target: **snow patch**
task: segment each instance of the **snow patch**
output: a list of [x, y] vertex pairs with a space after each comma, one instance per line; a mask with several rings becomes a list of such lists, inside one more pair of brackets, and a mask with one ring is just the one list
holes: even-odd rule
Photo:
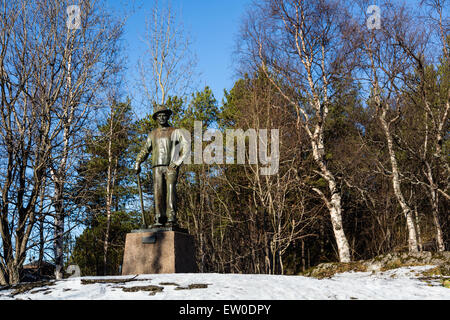
[[[60, 281], [56, 281], [54, 285], [35, 289], [21, 294], [12, 295], [13, 290], [0, 290], [0, 299], [63, 300], [87, 299], [92, 300], [125, 300], [129, 299], [176, 300], [274, 300], [280, 299], [297, 300], [373, 299], [378, 300], [431, 299], [450, 300], [450, 289], [444, 287], [437, 281], [428, 283], [417, 278], [420, 273], [434, 267], [432, 266], [416, 266], [395, 269], [383, 272], [348, 272], [337, 274], [330, 278], [322, 279], [300, 276], [233, 274], [219, 274], [215, 273], [207, 274], [162, 274], [140, 275], [131, 281], [121, 283], [117, 280], [125, 280], [133, 278], [129, 276], [72, 278]], [[163, 287], [162, 292], [140, 290], [132, 287], [148, 287], [151, 286]], [[81, 279], [100, 280], [112, 279], [114, 282], [109, 283], [104, 281], [83, 284]], [[133, 288], [133, 290], [123, 290], [123, 288]]]

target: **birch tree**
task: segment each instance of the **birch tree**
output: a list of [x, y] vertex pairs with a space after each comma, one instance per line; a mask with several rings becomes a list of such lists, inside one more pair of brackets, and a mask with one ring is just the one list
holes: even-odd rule
[[118, 40], [121, 36], [123, 22], [114, 20], [103, 10], [101, 1], [81, 1], [80, 6], [80, 28], [69, 28], [66, 22], [69, 3], [58, 2], [53, 4], [50, 0], [47, 6], [53, 9], [47, 14], [52, 30], [51, 36], [59, 40], [53, 48], [45, 47], [45, 52], [61, 58], [61, 64], [55, 71], [56, 77], [63, 83], [60, 94], [56, 96], [59, 104], [56, 115], [61, 127], [61, 133], [57, 137], [51, 164], [50, 173], [54, 188], [52, 201], [55, 208], [55, 247], [56, 279], [62, 279], [63, 255], [63, 237], [65, 233], [64, 221], [67, 215], [64, 200], [67, 195], [65, 191], [72, 175], [76, 152], [80, 147], [82, 129], [92, 112], [100, 107], [98, 97], [106, 87], [115, 85], [113, 76], [118, 73], [121, 68], [118, 52]]
[[267, 76], [278, 89], [280, 93], [297, 115], [297, 125], [306, 131], [314, 159], [318, 169], [314, 172], [325, 180], [328, 187], [327, 191], [314, 187], [313, 189], [321, 198], [328, 209], [338, 250], [339, 260], [348, 263], [351, 259], [350, 247], [344, 231], [342, 202], [339, 187], [339, 183], [327, 164], [324, 143], [324, 128], [329, 110], [330, 101], [337, 92], [333, 85], [333, 78], [336, 74], [336, 64], [342, 56], [340, 52], [342, 45], [340, 33], [340, 26], [341, 20], [340, 13], [344, 6], [337, 1], [295, 1], [271, 0], [253, 4], [256, 8], [251, 12], [243, 28], [243, 58], [253, 62], [253, 69], [261, 66]]
[[156, 0], [152, 7], [146, 22], [145, 33], [142, 39], [145, 47], [144, 55], [139, 61], [138, 65], [141, 85], [146, 96], [146, 101], [151, 106], [156, 103], [159, 104], [164, 104], [167, 100], [169, 96], [174, 96], [185, 97], [192, 85], [195, 63], [195, 59], [191, 49], [191, 42], [180, 19], [173, 8], [170, 3], [160, 6]]
[[[445, 183], [446, 178], [450, 172], [448, 164], [443, 158], [443, 140], [448, 130], [448, 120], [450, 105], [450, 87], [448, 83], [450, 60], [448, 49], [448, 20], [443, 11], [445, 1], [425, 1], [426, 6], [422, 7], [428, 11], [428, 18], [416, 13], [414, 19], [422, 22], [419, 27], [414, 27], [414, 35], [395, 34], [395, 38], [399, 47], [403, 50], [405, 55], [409, 58], [414, 69], [414, 74], [406, 74], [404, 81], [408, 89], [406, 93], [410, 99], [408, 103], [417, 107], [409, 112], [415, 112], [423, 120], [416, 126], [421, 128], [420, 136], [414, 136], [414, 141], [420, 141], [420, 146], [415, 146], [405, 138], [397, 137], [405, 150], [418, 162], [420, 169], [414, 177], [410, 177], [411, 183], [417, 184], [424, 187], [428, 194], [435, 231], [435, 237], [438, 251], [445, 251], [444, 238], [439, 215], [439, 204], [440, 196], [450, 200]], [[433, 42], [433, 38], [438, 40]]]
[[51, 148], [49, 141], [55, 132], [51, 126], [51, 118], [49, 109], [38, 103], [43, 94], [42, 89], [36, 86], [33, 78], [35, 67], [38, 63], [31, 54], [36, 46], [35, 35], [28, 31], [35, 26], [29, 17], [38, 12], [37, 8], [22, 1], [14, 3], [3, 1], [0, 17], [0, 38], [1, 44], [0, 67], [1, 112], [0, 125], [0, 145], [2, 149], [0, 161], [2, 167], [0, 179], [2, 198], [0, 202], [0, 224], [2, 251], [0, 255], [0, 284], [13, 284], [20, 281], [19, 272], [25, 260], [30, 236], [36, 220], [35, 210], [45, 175]]
[[369, 18], [366, 10], [369, 6], [369, 2], [361, 1], [359, 9], [360, 19], [355, 18], [347, 30], [348, 42], [360, 47], [360, 51], [354, 46], [352, 52], [357, 55], [360, 62], [361, 72], [358, 77], [369, 84], [369, 103], [375, 107], [376, 115], [380, 128], [384, 135], [389, 159], [390, 170], [383, 168], [389, 175], [393, 187], [393, 191], [406, 221], [406, 226], [408, 233], [408, 248], [410, 252], [418, 252], [417, 233], [414, 212], [405, 196], [405, 192], [402, 188], [403, 175], [397, 154], [395, 139], [395, 129], [402, 117], [402, 110], [405, 103], [402, 88], [406, 74], [411, 72], [411, 60], [404, 52], [398, 43], [398, 38], [407, 39], [413, 45], [417, 45], [417, 41], [412, 41], [413, 34], [405, 27], [412, 22], [411, 17], [402, 6], [395, 6], [388, 1], [383, 4], [383, 8], [390, 8], [383, 11], [381, 28], [369, 28], [366, 23]]
[[[254, 266], [254, 272], [273, 274], [285, 274], [286, 251], [297, 241], [312, 235], [306, 232], [307, 227], [313, 224], [317, 214], [311, 213], [306, 206], [307, 201], [310, 197], [305, 184], [301, 181], [305, 178], [298, 169], [300, 163], [305, 164], [299, 156], [302, 150], [295, 147], [305, 131], [295, 129], [296, 117], [286, 106], [286, 101], [262, 71], [250, 79], [246, 78], [236, 83], [236, 88], [245, 92], [239, 97], [230, 98], [227, 108], [235, 108], [239, 110], [239, 115], [236, 120], [235, 128], [262, 130], [264, 127], [272, 136], [262, 143], [263, 136], [258, 136], [260, 159], [262, 150], [275, 157], [274, 149], [279, 147], [278, 158], [281, 167], [270, 175], [261, 175], [262, 163], [251, 163], [251, 152], [246, 154], [249, 164], [242, 166], [242, 184], [246, 186], [251, 200], [246, 203], [246, 213], [252, 240], [250, 244]], [[274, 143], [273, 137], [274, 133], [269, 129], [278, 129], [278, 144]], [[258, 251], [264, 251], [263, 259], [258, 259]], [[253, 138], [249, 136], [249, 149]], [[293, 202], [292, 195], [296, 195]]]

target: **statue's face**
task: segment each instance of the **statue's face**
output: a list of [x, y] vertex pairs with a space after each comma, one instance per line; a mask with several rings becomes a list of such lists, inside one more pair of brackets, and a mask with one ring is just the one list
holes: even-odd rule
[[163, 126], [163, 125], [167, 125], [169, 119], [169, 115], [166, 113], [162, 112], [158, 114], [157, 114], [156, 118], [157, 118], [158, 123]]

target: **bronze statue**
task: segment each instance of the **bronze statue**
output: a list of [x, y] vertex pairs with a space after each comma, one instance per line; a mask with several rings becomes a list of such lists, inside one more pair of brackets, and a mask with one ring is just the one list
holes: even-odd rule
[[158, 124], [158, 128], [150, 132], [144, 146], [137, 157], [134, 170], [138, 176], [141, 170], [141, 163], [146, 160], [150, 153], [152, 153], [152, 160], [154, 195], [155, 219], [155, 224], [151, 227], [160, 227], [164, 226], [173, 227], [177, 227], [176, 206], [176, 185], [179, 168], [186, 155], [190, 146], [188, 141], [180, 130], [169, 125], [168, 121], [172, 113], [171, 110], [161, 105], [158, 105], [152, 117]]

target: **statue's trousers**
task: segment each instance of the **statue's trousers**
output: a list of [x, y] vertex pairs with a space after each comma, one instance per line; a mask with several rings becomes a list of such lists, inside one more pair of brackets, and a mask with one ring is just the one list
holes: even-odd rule
[[167, 166], [157, 166], [153, 168], [154, 190], [155, 212], [155, 220], [158, 224], [160, 218], [167, 215], [167, 222], [176, 222], [176, 184], [178, 172], [178, 167], [177, 169], [171, 168]]

